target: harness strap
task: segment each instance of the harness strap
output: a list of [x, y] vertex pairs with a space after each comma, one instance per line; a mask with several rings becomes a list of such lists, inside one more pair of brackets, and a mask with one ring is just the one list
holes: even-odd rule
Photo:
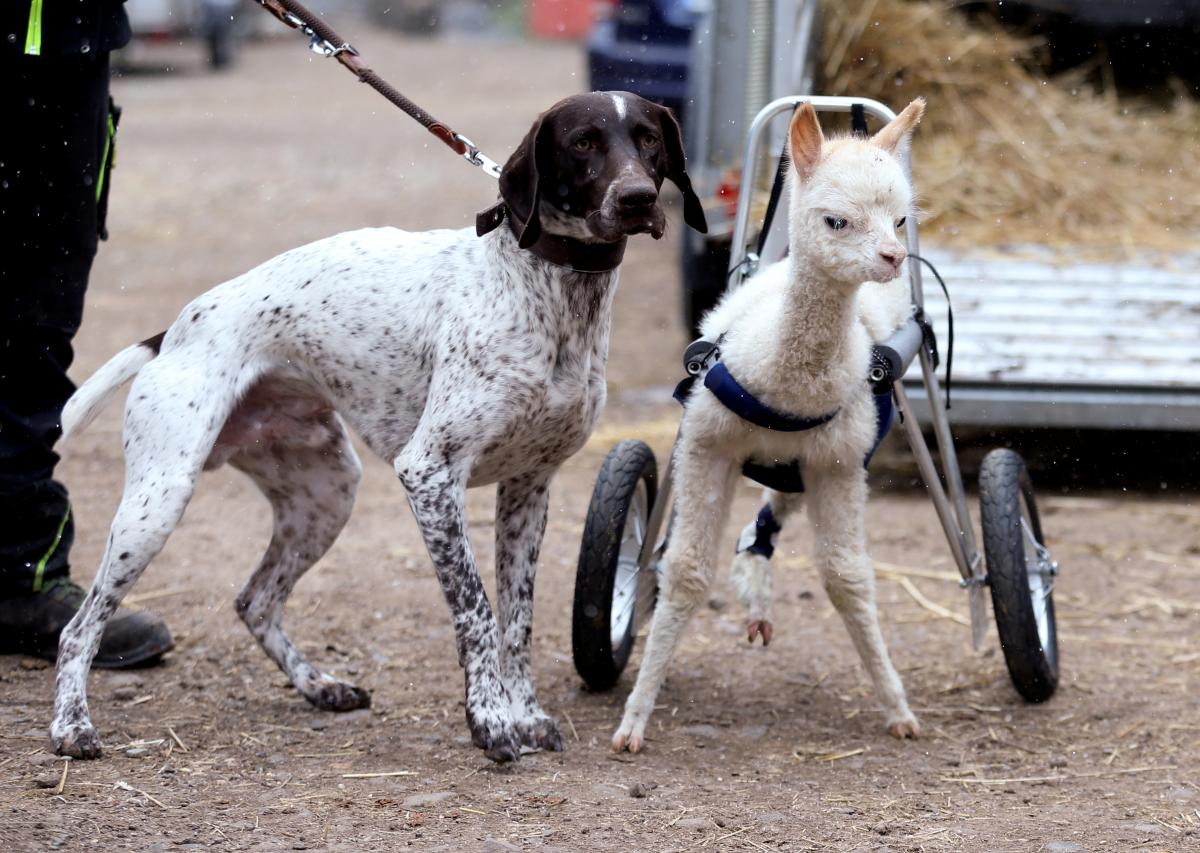
[[838, 409], [816, 417], [800, 417], [778, 412], [755, 398], [752, 394], [739, 384], [722, 362], [716, 361], [704, 376], [704, 384], [717, 398], [727, 408], [743, 419], [763, 428], [781, 432], [798, 432], [813, 429], [831, 421], [838, 413]]

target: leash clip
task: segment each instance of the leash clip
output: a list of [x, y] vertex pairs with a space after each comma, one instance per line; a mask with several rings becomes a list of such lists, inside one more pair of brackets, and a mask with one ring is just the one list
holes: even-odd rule
[[332, 58], [344, 52], [357, 56], [359, 52], [348, 43], [344, 43], [340, 46], [335, 46], [314, 33], [305, 26], [305, 32], [311, 34], [309, 49], [313, 52], [326, 58]]
[[468, 138], [456, 131], [453, 135], [453, 139], [467, 148], [462, 155], [469, 163], [480, 168], [486, 173], [497, 179], [501, 176], [501, 166], [482, 153], [478, 147]]

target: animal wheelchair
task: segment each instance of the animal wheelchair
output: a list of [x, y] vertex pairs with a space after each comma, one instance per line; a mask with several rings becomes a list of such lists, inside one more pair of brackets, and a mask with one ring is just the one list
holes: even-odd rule
[[[1052, 592], [1058, 569], [1046, 546], [1031, 482], [1021, 456], [1009, 449], [994, 449], [983, 459], [979, 484], [983, 554], [978, 549], [938, 378], [936, 339], [923, 311], [923, 287], [920, 264], [910, 260], [909, 270], [913, 315], [891, 338], [873, 347], [868, 379], [879, 400], [890, 393], [968, 595], [973, 646], [979, 650], [985, 633], [985, 589], [990, 591], [999, 637], [1012, 682], [1022, 697], [1031, 702], [1045, 701], [1055, 692], [1059, 678], [1057, 637]], [[637, 634], [652, 615], [657, 596], [659, 563], [667, 542], [662, 530], [670, 512], [672, 475], [670, 460], [660, 477], [654, 452], [642, 441], [625, 440], [611, 449], [600, 468], [588, 512], [577, 570], [572, 623], [573, 656], [576, 669], [591, 690], [611, 689], [629, 660]], [[819, 112], [851, 112], [856, 129], [865, 130], [866, 115], [886, 123], [896, 115], [879, 101], [841, 97], [788, 97], [771, 102], [758, 113], [749, 130], [743, 165], [743, 186], [750, 186], [771, 120], [807, 101]], [[752, 192], [739, 195], [727, 286], [736, 288], [758, 265], [759, 255], [781, 257], [786, 243], [786, 216], [771, 223], [781, 184], [778, 177], [755, 254], [747, 248]], [[914, 359], [918, 360], [941, 464], [940, 474], [912, 409], [902, 379]], [[718, 343], [700, 339], [686, 349], [683, 365], [692, 379], [703, 375]], [[916, 217], [907, 218], [906, 245], [912, 258], [919, 258]], [[742, 473], [775, 488], [761, 467], [749, 466]]]

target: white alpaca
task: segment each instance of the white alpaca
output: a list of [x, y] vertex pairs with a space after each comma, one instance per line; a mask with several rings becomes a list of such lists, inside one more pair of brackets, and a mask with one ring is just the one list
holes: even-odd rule
[[[845, 623], [882, 706], [887, 730], [896, 737], [915, 737], [920, 730], [890, 659], [879, 627], [875, 603], [874, 571], [865, 546], [864, 509], [867, 491], [864, 461], [876, 442], [877, 411], [866, 379], [871, 338], [882, 339], [908, 315], [908, 291], [896, 281], [907, 254], [897, 234], [913, 207], [912, 191], [899, 159], [925, 107], [919, 98], [869, 140], [851, 137], [824, 140], [814, 109], [806, 103], [794, 114], [789, 131], [791, 163], [789, 258], [768, 268], [728, 296], [704, 319], [703, 334], [709, 341], [724, 333], [719, 359], [738, 383], [771, 410], [796, 418], [818, 418], [837, 411], [830, 421], [806, 431], [784, 432], [757, 426], [734, 413], [700, 382], [689, 395], [674, 459], [677, 495], [670, 539], [662, 564], [659, 596], [637, 681], [611, 745], [617, 750], [641, 751], [648, 719], [682, 630], [710, 585], [719, 541], [727, 519], [731, 495], [745, 461], [769, 465], [799, 460], [810, 501], [816, 564], [826, 590]], [[734, 582], [750, 609], [749, 636], [770, 640], [770, 568], [765, 558], [743, 551], [734, 562]], [[768, 492], [768, 501], [779, 521], [799, 506], [798, 495]]]

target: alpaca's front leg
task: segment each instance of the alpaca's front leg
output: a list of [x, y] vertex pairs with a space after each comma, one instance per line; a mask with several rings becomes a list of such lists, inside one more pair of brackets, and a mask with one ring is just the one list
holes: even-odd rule
[[778, 492], [767, 488], [764, 492], [764, 503], [754, 521], [742, 530], [730, 571], [731, 581], [740, 600], [747, 608], [747, 639], [752, 644], [757, 636], [761, 636], [765, 647], [773, 636], [773, 570], [770, 562], [775, 546], [775, 541], [787, 518], [802, 505], [802, 494]]
[[916, 737], [919, 733], [918, 722], [908, 706], [903, 685], [890, 660], [880, 628], [876, 606], [874, 569], [866, 550], [864, 531], [864, 514], [867, 491], [865, 470], [856, 466], [840, 466], [822, 471], [814, 471], [808, 479], [810, 510], [815, 536], [815, 561], [827, 593], [843, 620], [859, 655], [873, 683], [877, 698], [883, 707], [887, 730], [895, 737]]
[[660, 589], [642, 662], [634, 688], [627, 701], [622, 721], [612, 740], [613, 749], [638, 752], [643, 748], [645, 728], [681, 633], [710, 585], [716, 558], [716, 547], [728, 516], [729, 504], [737, 472], [733, 459], [698, 446], [687, 438], [686, 430], [676, 456], [676, 494], [670, 540], [662, 562]]

